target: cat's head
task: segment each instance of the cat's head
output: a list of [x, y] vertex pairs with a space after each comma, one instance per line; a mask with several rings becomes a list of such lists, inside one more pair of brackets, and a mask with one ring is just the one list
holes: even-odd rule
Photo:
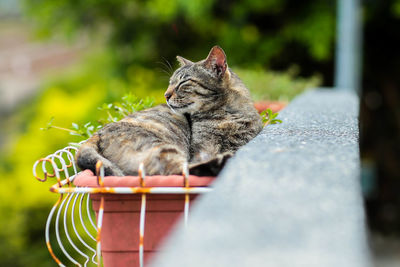
[[231, 77], [231, 73], [227, 65], [226, 56], [223, 50], [218, 46], [214, 46], [211, 50], [207, 58], [198, 62], [193, 62], [178, 56], [176, 56], [181, 66], [171, 76], [168, 88], [165, 93], [165, 97], [168, 105], [175, 111], [181, 113], [193, 113], [199, 111], [206, 111], [214, 109], [222, 104], [226, 97], [228, 87]]

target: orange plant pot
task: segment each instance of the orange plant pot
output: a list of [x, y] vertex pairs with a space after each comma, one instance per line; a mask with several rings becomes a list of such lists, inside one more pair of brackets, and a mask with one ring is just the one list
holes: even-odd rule
[[[104, 213], [100, 238], [103, 261], [104, 266], [139, 266], [139, 246], [140, 242], [139, 227], [142, 193], [137, 194], [91, 194], [92, 207], [98, 217], [101, 197], [104, 197]], [[157, 252], [160, 245], [165, 238], [171, 231], [176, 223], [183, 215], [185, 194], [146, 194], [146, 207], [144, 241], [143, 239], [144, 257], [144, 264], [148, 263], [152, 256]], [[175, 175], [173, 176], [149, 176], [145, 178], [145, 182], [146, 188], [159, 187], [183, 187], [184, 181], [183, 177]], [[104, 187], [140, 187], [139, 177], [128, 176], [122, 177], [111, 177], [104, 177]], [[77, 176], [74, 181], [74, 185], [82, 187], [98, 187], [97, 182], [97, 178], [91, 171], [87, 170]], [[209, 185], [216, 177], [205, 177], [189, 176], [189, 183], [190, 187], [204, 187]], [[190, 194], [190, 200], [193, 201], [197, 196], [197, 194]]]
[[254, 106], [257, 110], [260, 113], [265, 110], [269, 108], [274, 113], [279, 111], [284, 108], [287, 104], [288, 103], [277, 101], [258, 101], [254, 103]]

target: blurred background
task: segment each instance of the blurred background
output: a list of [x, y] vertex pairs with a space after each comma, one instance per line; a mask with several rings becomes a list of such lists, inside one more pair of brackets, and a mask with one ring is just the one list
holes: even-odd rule
[[[100, 111], [97, 107], [120, 99], [124, 94], [131, 92], [141, 98], [152, 96], [158, 104], [162, 102], [169, 76], [177, 66], [175, 56], [179, 55], [195, 61], [205, 58], [213, 45], [218, 44], [226, 51], [229, 66], [245, 81], [255, 100], [287, 102], [308, 88], [333, 85], [336, 36], [336, 1], [322, 0], [246, 0], [242, 1], [186, 0], [79, 0], [0, 0], [0, 266], [54, 266], [44, 242], [44, 227], [46, 218], [57, 196], [48, 192], [49, 183], [39, 183], [32, 177], [32, 165], [38, 159], [82, 138], [58, 130], [41, 131], [53, 116], [55, 125], [70, 129], [72, 122], [82, 124], [99, 119]], [[360, 118], [362, 167], [362, 181], [373, 252], [376, 266], [399, 266], [400, 258], [400, 115], [400, 52], [400, 0], [364, 0], [360, 11], [362, 19], [362, 71]]]

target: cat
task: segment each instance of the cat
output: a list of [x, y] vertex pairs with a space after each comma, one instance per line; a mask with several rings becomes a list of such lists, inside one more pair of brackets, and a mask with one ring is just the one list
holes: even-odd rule
[[191, 129], [190, 160], [192, 164], [191, 171], [195, 174], [199, 169], [194, 166], [199, 163], [200, 170], [204, 170], [204, 162], [222, 164], [242, 146], [252, 139], [262, 130], [263, 126], [260, 116], [255, 108], [248, 89], [236, 74], [228, 67], [225, 52], [218, 46], [214, 46], [206, 59], [195, 63], [180, 56], [176, 57], [182, 66], [172, 75], [168, 88], [165, 93], [166, 102], [171, 109], [178, 113], [185, 114], [188, 119]]
[[101, 160], [105, 168], [105, 174], [118, 176], [129, 175], [136, 175], [140, 162], [143, 162], [147, 174], [152, 175], [157, 174], [166, 175], [182, 173], [182, 169], [185, 162], [189, 162], [190, 173], [197, 175], [217, 175], [227, 161], [239, 147], [245, 144], [260, 132], [262, 128], [261, 119], [254, 107], [249, 92], [241, 80], [227, 66], [225, 53], [220, 47], [214, 46], [206, 59], [195, 63], [181, 57], [177, 57], [181, 67], [177, 69], [171, 77], [169, 85], [165, 95], [167, 105], [162, 105], [132, 114], [118, 122], [108, 124], [82, 145], [77, 154], [76, 158], [78, 166], [82, 169], [90, 169], [94, 172], [96, 161]]
[[186, 118], [181, 114], [172, 111], [167, 105], [163, 104], [158, 106], [131, 114], [119, 121], [108, 124], [99, 130], [81, 146], [76, 155], [76, 162], [80, 169], [91, 169], [95, 174], [95, 168], [97, 161], [101, 160], [103, 164], [106, 176], [113, 176], [138, 175], [139, 164], [143, 161], [146, 174], [151, 175], [159, 174], [163, 175], [180, 174], [185, 163], [189, 161], [190, 129]]

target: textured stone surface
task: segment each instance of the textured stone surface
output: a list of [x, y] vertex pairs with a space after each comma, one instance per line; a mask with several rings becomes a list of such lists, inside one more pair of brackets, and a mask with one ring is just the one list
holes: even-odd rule
[[326, 90], [316, 90], [304, 94], [293, 101], [278, 116], [284, 123], [265, 127], [262, 133], [239, 151], [228, 164], [215, 183], [215, 190], [193, 205], [189, 220], [189, 227], [184, 231], [182, 226], [173, 234], [164, 247], [165, 252], [156, 259], [153, 266], [317, 266], [369, 266], [370, 259], [366, 241], [363, 206], [359, 181], [358, 112], [358, 98], [351, 93]]

